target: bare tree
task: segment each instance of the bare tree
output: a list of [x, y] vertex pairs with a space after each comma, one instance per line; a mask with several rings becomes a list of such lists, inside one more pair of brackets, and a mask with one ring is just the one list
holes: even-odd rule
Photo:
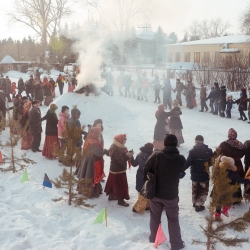
[[37, 35], [41, 38], [45, 50], [47, 48], [48, 40], [52, 34], [58, 31], [60, 24], [61, 19], [70, 15], [71, 11], [67, 5], [70, 2], [67, 0], [15, 0], [14, 6], [12, 11], [6, 14], [10, 17], [10, 23], [21, 23], [29, 27], [34, 30]]
[[250, 5], [248, 5], [247, 9], [243, 12], [240, 18], [240, 24], [241, 30], [244, 34], [249, 35], [250, 33]]
[[204, 20], [200, 21], [200, 22], [196, 20], [192, 22], [191, 26], [188, 28], [187, 32], [189, 36], [190, 40], [208, 39], [209, 38], [219, 37], [225, 34], [227, 30], [230, 26], [231, 25], [227, 22], [222, 21], [220, 18], [216, 18], [218, 19]]

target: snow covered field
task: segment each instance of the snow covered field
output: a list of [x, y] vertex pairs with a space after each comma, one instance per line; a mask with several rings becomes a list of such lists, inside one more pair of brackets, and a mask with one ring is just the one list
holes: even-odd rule
[[[69, 206], [63, 201], [55, 203], [51, 199], [59, 197], [63, 194], [62, 190], [43, 188], [42, 183], [45, 172], [52, 180], [60, 175], [63, 169], [56, 160], [48, 160], [39, 153], [34, 153], [29, 150], [26, 156], [37, 162], [27, 168], [29, 178], [29, 182], [21, 183], [22, 173], [0, 173], [0, 250], [52, 249], [69, 250], [115, 249], [144, 250], [153, 249], [153, 244], [148, 242], [149, 230], [149, 211], [142, 215], [133, 213], [132, 207], [138, 197], [135, 188], [135, 182], [136, 168], [127, 171], [130, 196], [129, 207], [118, 206], [117, 202], [108, 200], [104, 193], [97, 199], [88, 200], [88, 204], [96, 204], [95, 208], [77, 208], [73, 206]], [[133, 149], [135, 154], [139, 153], [139, 148], [148, 142], [153, 142], [153, 133], [156, 120], [154, 115], [158, 105], [153, 102], [153, 96], [151, 92], [149, 102], [138, 101], [133, 99], [119, 96], [116, 89], [115, 94], [112, 98], [104, 93], [97, 97], [90, 95], [89, 97], [72, 93], [67, 93], [61, 96], [56, 92], [58, 98], [54, 101], [58, 107], [58, 114], [63, 104], [71, 108], [76, 104], [82, 113], [80, 119], [83, 124], [92, 124], [95, 119], [101, 118], [104, 123], [104, 134], [105, 148], [109, 148], [115, 135], [121, 133], [127, 133], [127, 146], [129, 150]], [[236, 106], [233, 110], [231, 119], [222, 118], [211, 114], [198, 112], [199, 107], [192, 110], [182, 107], [183, 134], [185, 142], [179, 149], [182, 155], [187, 156], [189, 150], [193, 147], [195, 136], [199, 134], [203, 135], [206, 143], [214, 150], [221, 142], [227, 139], [228, 129], [232, 127], [238, 132], [238, 139], [243, 142], [249, 138], [250, 124], [237, 120], [238, 115]], [[180, 222], [182, 237], [186, 244], [185, 249], [192, 250], [205, 249], [205, 247], [192, 245], [192, 239], [205, 240], [199, 225], [205, 225], [204, 217], [209, 214], [207, 210], [197, 213], [192, 206], [191, 193], [191, 183], [189, 169], [187, 175], [180, 182], [179, 193], [180, 201]], [[249, 210], [249, 206], [242, 201], [241, 205], [233, 206], [229, 212], [230, 218], [223, 217], [224, 222]], [[97, 215], [105, 207], [107, 207], [108, 219], [108, 227], [103, 224], [93, 224]], [[163, 214], [162, 219], [162, 227], [168, 239], [167, 217]], [[108, 176], [110, 159], [105, 156], [105, 172]], [[250, 227], [243, 233], [236, 233], [241, 237], [250, 237]], [[165, 241], [158, 249], [170, 249], [170, 244]], [[4, 130], [0, 138], [4, 142], [8, 132]], [[24, 153], [18, 145], [16, 154], [20, 155]], [[13, 82], [19, 76], [8, 74]], [[46, 113], [47, 107], [41, 106], [42, 115]], [[218, 249], [222, 250], [229, 249], [219, 244]], [[244, 244], [242, 249], [248, 249], [249, 244]], [[235, 235], [235, 232], [229, 230], [228, 235]], [[4, 148], [2, 152], [8, 155], [8, 150]], [[41, 147], [43, 147], [44, 137], [43, 133]], [[45, 131], [45, 121], [42, 127]], [[104, 189], [105, 183], [102, 183]]]

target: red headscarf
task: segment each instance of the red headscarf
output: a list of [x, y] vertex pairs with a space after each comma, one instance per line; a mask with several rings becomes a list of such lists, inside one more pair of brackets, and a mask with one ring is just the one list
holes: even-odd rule
[[97, 144], [102, 150], [103, 148], [103, 147], [100, 141], [101, 130], [99, 128], [95, 127], [93, 127], [89, 132], [85, 141], [84, 145], [84, 149], [86, 149], [93, 144]]
[[118, 142], [122, 144], [125, 142], [126, 138], [126, 134], [119, 134], [115, 136], [114, 139]]

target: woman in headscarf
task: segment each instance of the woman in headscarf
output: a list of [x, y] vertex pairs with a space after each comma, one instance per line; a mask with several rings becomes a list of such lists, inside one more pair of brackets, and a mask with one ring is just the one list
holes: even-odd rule
[[32, 105], [30, 101], [29, 102], [27, 97], [22, 97], [23, 107], [20, 107], [19, 105], [19, 114], [21, 114], [20, 125], [21, 129], [26, 129], [23, 136], [22, 135], [21, 146], [21, 150], [27, 150], [31, 148], [32, 140], [33, 142], [33, 137], [29, 130], [28, 124], [29, 120], [28, 113]]
[[[244, 146], [241, 142], [236, 139], [237, 137], [237, 132], [232, 128], [230, 128], [228, 132], [228, 140], [225, 141], [220, 144], [218, 148], [220, 149], [220, 155], [222, 155], [233, 158], [235, 162], [235, 166], [237, 167], [237, 171], [238, 175], [242, 178], [244, 178], [245, 175], [243, 167], [241, 160], [241, 158], [245, 155], [245, 151]], [[238, 195], [241, 201], [242, 197], [241, 191], [239, 188]]]
[[41, 105], [42, 105], [43, 97], [43, 85], [39, 78], [36, 78], [35, 81], [34, 86], [35, 96], [35, 100], [38, 100], [40, 104]]
[[51, 159], [55, 159], [57, 157], [53, 155], [54, 147], [56, 144], [59, 148], [58, 130], [57, 126], [58, 122], [58, 120], [57, 116], [55, 112], [57, 108], [58, 107], [54, 104], [51, 104], [49, 109], [46, 114], [42, 119], [42, 121], [44, 120], [48, 121], [46, 123], [45, 136], [46, 134], [44, 145], [42, 152], [42, 155], [47, 157]]
[[172, 104], [173, 108], [171, 111], [173, 114], [170, 119], [169, 124], [170, 134], [174, 134], [177, 138], [178, 139], [178, 143], [177, 147], [181, 146], [179, 145], [185, 142], [184, 141], [182, 134], [182, 130], [183, 128], [182, 123], [180, 117], [180, 116], [182, 113], [180, 109], [178, 100], [174, 100]]
[[114, 137], [113, 143], [107, 153], [111, 158], [110, 169], [108, 179], [105, 188], [106, 195], [109, 195], [109, 200], [118, 200], [118, 205], [124, 206], [126, 207], [130, 205], [124, 201], [124, 199], [128, 200], [130, 199], [128, 190], [128, 186], [126, 173], [127, 167], [127, 161], [130, 167], [130, 160], [133, 155], [133, 151], [128, 152], [127, 148], [125, 145], [127, 139], [125, 134], [119, 134]]
[[47, 106], [49, 106], [51, 102], [53, 102], [52, 94], [53, 88], [53, 87], [49, 81], [48, 81], [47, 77], [44, 77], [43, 83], [44, 93], [45, 98], [44, 103]]
[[100, 181], [105, 177], [104, 170], [104, 162], [103, 155], [105, 155], [107, 151], [105, 148], [104, 150], [101, 141], [101, 131], [98, 127], [93, 127], [89, 132], [84, 144], [84, 149], [88, 157], [83, 158], [80, 163], [79, 167], [76, 172], [78, 179], [79, 179], [78, 192], [83, 194], [89, 198], [98, 198], [100, 194], [101, 194], [103, 190]]
[[158, 109], [155, 114], [155, 116], [157, 120], [154, 131], [154, 143], [153, 141], [154, 149], [157, 150], [162, 150], [164, 147], [164, 140], [166, 133], [168, 133], [169, 132], [167, 126], [168, 125], [167, 118], [173, 114], [172, 112], [165, 112], [164, 109], [164, 104], [160, 104], [158, 107]]

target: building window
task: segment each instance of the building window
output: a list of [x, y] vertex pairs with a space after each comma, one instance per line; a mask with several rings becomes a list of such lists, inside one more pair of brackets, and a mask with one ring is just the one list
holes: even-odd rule
[[180, 62], [180, 52], [176, 52], [175, 55], [175, 62]]
[[210, 58], [210, 53], [208, 52], [204, 52], [204, 56], [202, 62], [204, 67], [205, 66], [209, 66]]
[[185, 52], [185, 62], [190, 62], [190, 52]]
[[200, 52], [194, 52], [194, 62], [196, 63], [200, 63]]
[[172, 53], [167, 53], [167, 62], [172, 62]]

